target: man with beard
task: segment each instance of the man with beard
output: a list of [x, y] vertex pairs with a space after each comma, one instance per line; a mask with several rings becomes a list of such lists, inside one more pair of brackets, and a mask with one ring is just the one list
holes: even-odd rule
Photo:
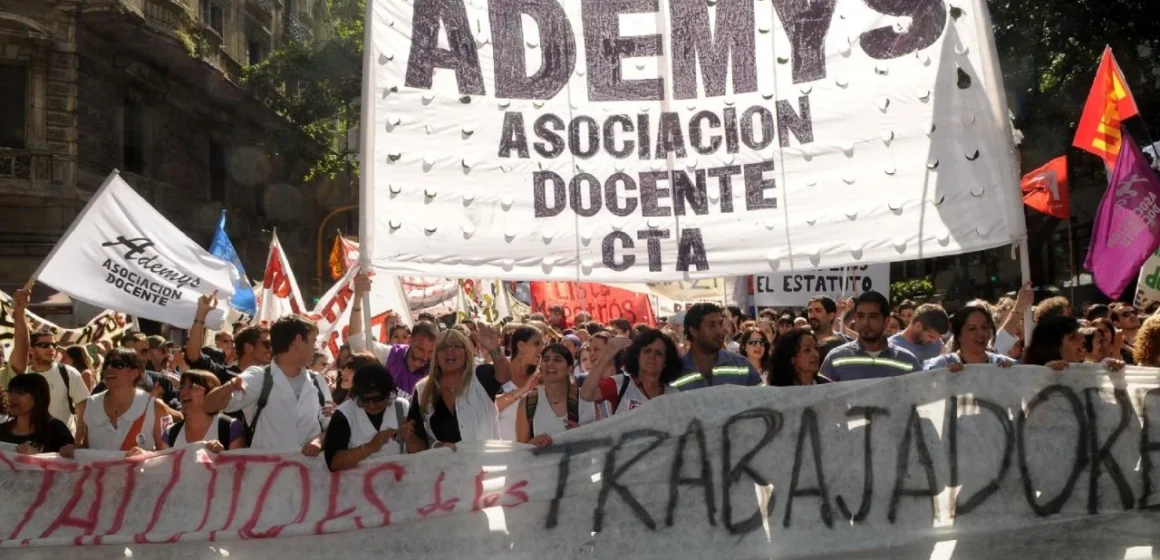
[[818, 295], [810, 300], [807, 308], [809, 324], [818, 342], [820, 359], [824, 361], [830, 351], [848, 342], [849, 339], [833, 330], [834, 323], [838, 315], [838, 308], [836, 302], [828, 296]]
[[711, 303], [698, 303], [688, 308], [683, 321], [684, 328], [690, 349], [682, 358], [684, 365], [683, 375], [671, 384], [675, 387], [685, 391], [720, 385], [735, 385], [754, 386], [763, 384], [760, 376], [745, 357], [724, 350], [728, 329], [725, 323], [726, 319], [723, 308]]
[[855, 301], [855, 329], [859, 336], [858, 340], [844, 344], [832, 350], [824, 360], [821, 370], [822, 374], [834, 381], [848, 381], [889, 377], [920, 371], [921, 365], [912, 353], [889, 343], [885, 335], [886, 320], [890, 312], [889, 302], [882, 294], [872, 291], [861, 294]]

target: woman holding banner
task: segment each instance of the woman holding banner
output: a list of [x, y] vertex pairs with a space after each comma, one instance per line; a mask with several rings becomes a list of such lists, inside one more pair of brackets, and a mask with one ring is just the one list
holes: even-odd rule
[[516, 440], [522, 443], [529, 443], [537, 447], [543, 447], [552, 444], [551, 436], [596, 420], [594, 403], [580, 399], [579, 389], [572, 381], [574, 358], [570, 349], [561, 343], [548, 345], [542, 352], [539, 367], [540, 385], [523, 399], [523, 406], [516, 406]]
[[491, 356], [493, 364], [475, 364], [473, 342], [459, 330], [449, 328], [438, 336], [430, 365], [430, 373], [417, 384], [409, 409], [410, 427], [404, 426], [403, 435], [409, 453], [442, 447], [454, 447], [461, 442], [479, 443], [499, 438], [499, 424], [495, 400], [503, 385], [511, 380], [511, 365], [500, 348], [498, 336], [492, 327], [480, 323], [476, 331], [476, 340]]
[[770, 370], [769, 385], [781, 387], [812, 385], [831, 383], [830, 379], [820, 373], [821, 363], [820, 347], [816, 337], [809, 329], [794, 329], [780, 337], [770, 357]]
[[181, 375], [179, 387], [179, 398], [182, 405], [183, 419], [172, 426], [165, 433], [165, 443], [172, 448], [183, 448], [195, 443], [204, 442], [207, 450], [213, 453], [219, 453], [226, 449], [234, 450], [246, 448], [247, 444], [244, 425], [238, 420], [219, 414], [210, 414], [205, 411], [204, 404], [205, 398], [208, 393], [222, 384], [213, 373], [201, 370], [188, 370]]
[[73, 435], [67, 425], [53, 417], [49, 412], [50, 390], [46, 378], [38, 374], [21, 374], [13, 377], [8, 384], [7, 401], [9, 418], [0, 423], [0, 442], [16, 445], [16, 452], [22, 454], [58, 453], [61, 449], [74, 443]]
[[[674, 342], [659, 330], [651, 329], [633, 339], [618, 337], [609, 339], [602, 356], [597, 359], [581, 390], [581, 399], [596, 403], [607, 402], [609, 412], [613, 415], [631, 410], [654, 398], [667, 394], [674, 394], [680, 391], [670, 384], [679, 378], [684, 368], [679, 352]], [[615, 362], [623, 349], [624, 373], [616, 373]]]
[[[1077, 319], [1064, 315], [1056, 315], [1045, 318], [1036, 324], [1031, 339], [1024, 352], [1024, 364], [1045, 366], [1056, 371], [1062, 371], [1068, 368], [1070, 364], [1084, 362], [1084, 340], [1080, 330], [1080, 324]], [[1124, 367], [1124, 362], [1114, 359], [1107, 359], [1102, 362], [1109, 371], [1118, 371]]]
[[333, 473], [357, 467], [364, 460], [373, 456], [401, 455], [406, 452], [401, 429], [407, 422], [409, 403], [405, 398], [399, 397], [395, 383], [385, 366], [376, 361], [360, 367], [355, 371], [348, 399], [337, 410], [332, 417], [324, 439], [324, 456], [328, 466]]
[[123, 452], [129, 457], [156, 450], [167, 449], [162, 437], [162, 418], [167, 417], [168, 408], [150, 394], [140, 389], [145, 373], [141, 358], [136, 351], [123, 347], [112, 350], [106, 355], [101, 373], [106, 390], [90, 397], [77, 405], [76, 446], [65, 447], [61, 452], [62, 456], [71, 458], [75, 448]]
[[951, 352], [928, 360], [924, 364], [924, 370], [929, 370], [945, 368], [954, 373], [961, 372], [966, 364], [991, 364], [1005, 369], [1016, 363], [1014, 359], [988, 351], [988, 346], [994, 338], [996, 328], [993, 317], [987, 308], [976, 305], [970, 305], [954, 313], [950, 319], [951, 341]]

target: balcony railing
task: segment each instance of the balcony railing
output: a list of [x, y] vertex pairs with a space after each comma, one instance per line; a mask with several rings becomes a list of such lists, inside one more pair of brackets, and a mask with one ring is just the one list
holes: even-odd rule
[[268, 17], [273, 15], [275, 9], [274, 0], [247, 0], [247, 5], [263, 15]]
[[286, 33], [291, 40], [302, 43], [310, 42], [311, 38], [311, 33], [308, 27], [304, 24], [294, 15], [288, 15], [286, 18]]

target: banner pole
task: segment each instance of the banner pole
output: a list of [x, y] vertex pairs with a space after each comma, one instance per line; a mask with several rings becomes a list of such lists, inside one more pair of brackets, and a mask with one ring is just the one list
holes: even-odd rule
[[[1016, 249], [1019, 256], [1021, 276], [1021, 286], [1031, 282], [1031, 273], [1030, 269], [1028, 240], [1025, 234], [1016, 242]], [[1028, 306], [1024, 318], [1024, 346], [1030, 343], [1033, 328], [1032, 319], [1032, 306]]]
[[[371, 256], [374, 248], [373, 239], [375, 209], [374, 184], [374, 157], [375, 121], [374, 117], [375, 91], [374, 37], [375, 9], [377, 2], [367, 1], [366, 5], [364, 37], [364, 52], [362, 64], [363, 76], [360, 103], [360, 133], [359, 228], [359, 264], [360, 272], [372, 273]], [[362, 307], [365, 335], [368, 348], [373, 348], [374, 337], [372, 331], [370, 301], [370, 293], [363, 296]]]
[[1072, 220], [1069, 213], [1067, 221], [1067, 230], [1069, 257], [1069, 272], [1073, 275], [1070, 293], [1070, 297], [1073, 307], [1076, 303], [1075, 290], [1078, 283], [1080, 274], [1075, 265], [1075, 252], [1072, 225]]

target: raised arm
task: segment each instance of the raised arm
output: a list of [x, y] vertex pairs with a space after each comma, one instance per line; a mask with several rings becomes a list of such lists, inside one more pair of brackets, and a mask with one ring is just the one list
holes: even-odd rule
[[192, 364], [197, 363], [201, 357], [201, 350], [204, 345], [205, 335], [205, 320], [211, 310], [217, 307], [218, 302], [215, 294], [208, 294], [204, 295], [199, 298], [194, 320], [193, 325], [189, 333], [189, 337], [185, 346], [185, 356], [187, 363]]
[[31, 288], [23, 288], [16, 291], [13, 298], [14, 332], [13, 347], [10, 357], [10, 366], [13, 372], [18, 374], [25, 373], [27, 369], [30, 344], [30, 330], [26, 313], [30, 298]]

